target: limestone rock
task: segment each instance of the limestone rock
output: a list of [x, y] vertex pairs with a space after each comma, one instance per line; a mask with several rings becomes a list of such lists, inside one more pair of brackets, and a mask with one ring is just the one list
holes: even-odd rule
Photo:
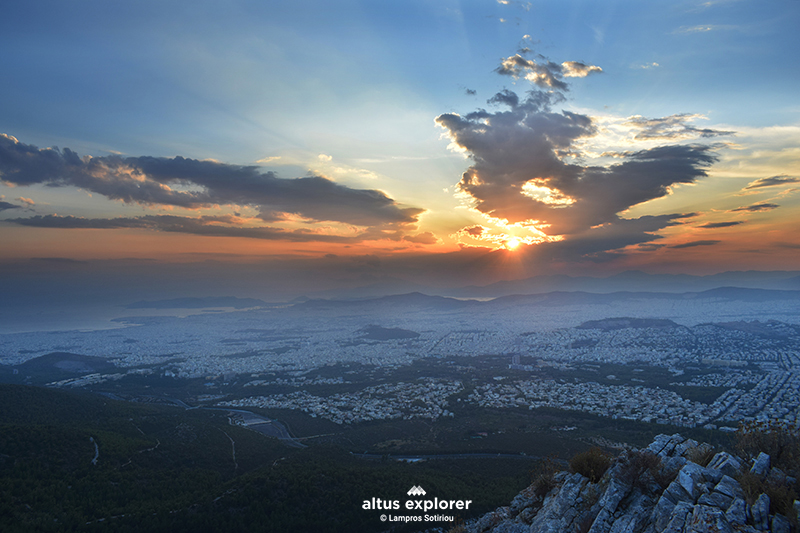
[[699, 446], [698, 442], [692, 439], [687, 439], [682, 442], [676, 445], [673, 454], [677, 456], [683, 456], [690, 450], [698, 447]]
[[763, 477], [767, 475], [770, 469], [770, 456], [761, 451], [758, 456], [754, 461], [754, 463], [750, 470], [750, 473], [756, 475]]
[[735, 457], [728, 453], [723, 451], [716, 454], [706, 468], [722, 471], [721, 472], [726, 475], [732, 477], [736, 476], [740, 472], [742, 465], [740, 461]]
[[717, 508], [723, 511], [727, 510], [727, 509], [733, 501], [732, 497], [717, 491], [710, 492], [712, 493], [702, 495], [698, 500], [698, 504], [705, 505]]
[[492, 533], [527, 533], [529, 530], [529, 526], [521, 523], [510, 520], [504, 520], [498, 524], [492, 529]]
[[577, 473], [567, 477], [558, 491], [547, 496], [542, 508], [533, 520], [530, 527], [530, 533], [556, 533], [569, 530], [584, 514], [586, 510], [574, 505], [585, 485], [588, 483], [588, 479]]
[[693, 506], [686, 502], [679, 502], [674, 508], [669, 521], [663, 533], [683, 533], [687, 518], [690, 514], [692, 512]]
[[772, 533], [791, 533], [791, 525], [788, 519], [783, 516], [777, 513], [772, 519], [771, 528]]
[[693, 503], [694, 499], [692, 495], [685, 490], [678, 479], [676, 479], [667, 487], [662, 496], [667, 498], [674, 503], [677, 503], [683, 501]]
[[733, 529], [725, 518], [724, 512], [717, 508], [704, 505], [696, 505], [693, 510], [691, 517], [688, 521], [687, 533], [733, 533]]
[[509, 518], [509, 512], [507, 507], [502, 507], [486, 514], [478, 520], [473, 529], [476, 533], [481, 533], [492, 530], [496, 525]]
[[744, 526], [747, 522], [747, 504], [743, 498], [736, 498], [726, 511], [726, 520], [733, 526]]
[[[579, 473], [559, 472], [553, 476], [554, 488], [542, 499], [536, 496], [533, 485], [520, 492], [512, 501], [509, 507], [501, 507], [471, 523], [466, 529], [471, 533], [554, 533], [584, 531], [592, 533], [754, 533], [761, 531], [776, 533], [792, 533], [791, 523], [800, 513], [800, 502], [795, 502], [790, 518], [769, 514], [770, 500], [766, 494], [761, 494], [752, 506], [746, 505], [743, 488], [734, 477], [743, 471], [743, 460], [727, 452], [718, 452], [706, 468], [686, 458], [690, 449], [705, 446], [677, 435], [659, 435], [645, 451], [623, 452], [612, 464], [598, 483], [592, 483]], [[790, 483], [789, 477], [777, 468], [770, 468], [770, 457], [762, 453], [753, 463], [751, 471], [772, 483]], [[660, 460], [640, 464], [633, 460], [645, 459], [631, 454], [656, 453]], [[632, 481], [631, 468], [641, 468], [635, 472], [636, 481]], [[663, 488], [673, 474], [674, 478]]]
[[511, 502], [510, 509], [512, 516], [516, 516], [523, 510], [533, 505], [536, 500], [536, 496], [532, 486], [529, 487], [520, 492]]
[[752, 507], [751, 510], [754, 526], [759, 531], [769, 531], [769, 515], [770, 499], [767, 495], [762, 493]]
[[600, 509], [588, 533], [607, 533], [610, 529], [611, 525], [614, 520], [614, 515], [618, 505], [622, 500], [631, 490], [630, 486], [617, 479], [612, 477], [605, 492], [598, 503]]
[[738, 481], [727, 475], [724, 476], [714, 488], [714, 492], [718, 492], [733, 498], [743, 498], [744, 496], [742, 489]]
[[663, 457], [667, 457], [672, 455], [676, 446], [684, 442], [685, 440], [681, 435], [677, 434], [669, 436], [664, 434], [660, 434], [654, 438], [654, 441], [648, 446], [648, 450]]
[[653, 506], [654, 498], [647, 494], [638, 493], [626, 507], [624, 511], [620, 512], [620, 516], [614, 521], [608, 533], [634, 533], [640, 531], [648, 522]]
[[657, 502], [655, 507], [652, 512], [650, 521], [654, 526], [655, 530], [660, 531], [667, 527], [668, 524], [672, 517], [672, 513], [676, 506], [676, 502], [671, 501], [668, 497], [662, 495]]

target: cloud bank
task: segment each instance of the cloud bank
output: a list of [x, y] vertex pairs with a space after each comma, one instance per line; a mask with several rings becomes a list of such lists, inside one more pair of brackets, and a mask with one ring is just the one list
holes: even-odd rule
[[263, 220], [277, 220], [287, 215], [295, 215], [311, 221], [330, 221], [369, 227], [413, 225], [424, 210], [400, 205], [381, 191], [349, 188], [322, 176], [287, 179], [279, 178], [272, 172], [262, 172], [258, 167], [226, 164], [213, 161], [182, 158], [105, 156], [101, 157], [80, 156], [68, 148], [40, 148], [22, 143], [10, 135], [0, 134], [0, 181], [19, 186], [38, 184], [54, 187], [76, 187], [114, 200], [151, 206], [164, 206], [194, 209], [225, 205], [250, 206], [258, 209]]

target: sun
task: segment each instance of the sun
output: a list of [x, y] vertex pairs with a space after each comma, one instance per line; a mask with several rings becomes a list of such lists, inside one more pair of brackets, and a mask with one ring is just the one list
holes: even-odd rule
[[507, 250], [513, 251], [517, 249], [522, 243], [521, 239], [520, 239], [516, 237], [509, 238], [511, 239], [506, 240], [504, 244]]

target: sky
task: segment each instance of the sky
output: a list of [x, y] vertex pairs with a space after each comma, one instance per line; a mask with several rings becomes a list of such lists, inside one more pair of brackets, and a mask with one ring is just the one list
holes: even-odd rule
[[272, 283], [304, 289], [397, 278], [441, 285], [482, 284], [549, 273], [590, 274], [630, 271], [705, 274], [733, 270], [800, 270], [800, 114], [799, 1], [706, 0], [664, 1], [475, 1], [113, 2], [89, 1], [35, 1], [5, 5], [0, 23], [0, 257], [6, 281], [32, 268], [55, 274], [90, 263], [94, 272], [127, 272], [133, 263], [152, 273], [189, 271], [210, 261], [227, 269], [263, 273]]

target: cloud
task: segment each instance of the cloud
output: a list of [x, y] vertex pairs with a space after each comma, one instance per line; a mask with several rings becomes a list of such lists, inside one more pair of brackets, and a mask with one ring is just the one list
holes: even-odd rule
[[25, 204], [29, 206], [35, 206], [35, 202], [32, 199], [24, 197], [20, 197], [15, 200], [20, 201]]
[[[568, 61], [559, 65], [540, 56], [544, 62], [540, 64], [532, 59], [527, 59], [519, 53], [502, 60], [500, 66], [495, 70], [498, 74], [512, 77], [516, 79], [522, 77], [540, 87], [563, 91], [568, 90], [568, 85], [563, 81], [563, 77], [585, 77], [593, 73], [601, 73], [603, 68], [575, 61]], [[523, 54], [530, 53], [528, 48], [519, 51]]]
[[0, 180], [13, 185], [43, 184], [52, 187], [76, 187], [127, 203], [147, 205], [198, 208], [226, 205], [253, 206], [270, 216], [274, 213], [290, 214], [317, 221], [336, 221], [362, 226], [401, 225], [415, 224], [423, 209], [402, 207], [382, 191], [350, 188], [321, 176], [286, 179], [279, 178], [272, 172], [261, 172], [258, 167], [225, 164], [213, 161], [183, 158], [139, 157], [123, 157], [115, 155], [104, 157], [79, 156], [67, 147], [62, 150], [55, 148], [42, 149], [21, 143], [13, 137], [0, 133]]
[[425, 232], [415, 235], [408, 235], [403, 238], [403, 240], [414, 243], [419, 244], [435, 244], [439, 242], [439, 240], [433, 233], [429, 232]]
[[437, 117], [437, 123], [447, 130], [454, 143], [469, 153], [474, 162], [462, 176], [457, 189], [474, 199], [474, 207], [484, 214], [513, 223], [536, 224], [552, 236], [579, 233], [601, 224], [619, 222], [618, 214], [635, 205], [669, 194], [670, 187], [680, 183], [692, 183], [707, 174], [705, 168], [716, 160], [709, 147], [701, 145], [681, 145], [663, 146], [625, 154], [622, 162], [607, 167], [583, 166], [565, 161], [561, 154], [572, 151], [575, 140], [595, 135], [596, 129], [591, 117], [566, 111], [554, 113], [549, 110], [549, 95], [538, 92], [532, 92], [525, 101], [518, 103], [515, 93], [504, 91], [491, 100], [505, 103], [512, 109], [493, 113], [482, 110], [464, 116], [445, 114]]
[[23, 207], [8, 202], [2, 201], [0, 201], [0, 211], [8, 210], [13, 209], [20, 209]]
[[581, 62], [573, 61], [568, 61], [561, 64], [564, 77], [578, 77], [582, 78], [594, 73], [603, 73], [602, 68], [595, 66], [585, 64]]
[[625, 124], [641, 130], [633, 137], [638, 140], [675, 140], [699, 137], [704, 138], [733, 134], [736, 132], [697, 128], [688, 124], [691, 120], [706, 117], [696, 114], [676, 114], [664, 118], [650, 119], [639, 116], [630, 117]]
[[717, 244], [721, 242], [720, 240], [699, 240], [697, 241], [693, 241], [676, 245], [669, 246], [669, 248], [676, 249], [682, 249], [703, 246], [709, 246]]
[[777, 204], [767, 203], [760, 203], [756, 204], [753, 204], [749, 206], [745, 206], [733, 209], [728, 212], [756, 212], [767, 211], [781, 207]]
[[477, 91], [473, 89], [465, 88], [465, 94], [469, 96], [473, 96], [477, 94]]
[[519, 53], [502, 60], [501, 65], [496, 70], [497, 74], [514, 77], [515, 79], [521, 76], [540, 87], [551, 88], [561, 90], [567, 90], [567, 85], [562, 79], [561, 65], [551, 62], [540, 65], [534, 60], [525, 59]]
[[653, 62], [649, 63], [637, 65], [633, 68], [644, 69], [650, 69], [660, 67], [660, 64], [656, 62]]
[[750, 190], [760, 188], [784, 185], [796, 183], [800, 183], [800, 178], [785, 176], [787, 175], [780, 175], [766, 178], [762, 178], [750, 183], [744, 190]]
[[707, 223], [696, 227], [710, 229], [730, 227], [742, 224], [744, 221], [729, 221], [725, 222]]
[[9, 219], [6, 221], [27, 227], [73, 229], [144, 229], [165, 232], [181, 233], [206, 236], [233, 237], [300, 242], [328, 242], [351, 243], [368, 239], [372, 236], [367, 232], [352, 236], [345, 236], [317, 233], [310, 230], [288, 230], [270, 227], [246, 227], [239, 225], [229, 225], [236, 222], [229, 216], [212, 216], [188, 217], [169, 215], [149, 215], [137, 217], [97, 218], [87, 218], [71, 216], [47, 215], [38, 215], [33, 217]]
[[733, 25], [696, 25], [692, 26], [683, 26], [679, 28], [672, 33], [677, 34], [682, 34], [703, 33], [720, 30], [727, 30], [736, 29], [737, 27]]
[[[447, 132], [455, 147], [468, 154], [472, 162], [457, 185], [458, 194], [472, 200], [472, 207], [500, 227], [504, 224], [539, 235], [536, 253], [554, 257], [607, 260], [627, 246], [646, 244], [660, 238], [654, 232], [682, 222], [690, 214], [680, 214], [624, 219], [621, 215], [632, 207], [670, 194], [673, 187], [680, 184], [691, 184], [707, 176], [707, 170], [717, 159], [714, 146], [699, 144], [670, 144], [617, 154], [617, 162], [606, 166], [587, 165], [581, 147], [588, 140], [598, 135], [599, 127], [590, 116], [568, 111], [554, 112], [552, 106], [564, 100], [566, 64], [577, 75], [595, 71], [583, 63], [566, 62], [559, 65], [543, 57], [541, 64], [517, 54], [505, 59], [497, 70], [498, 74], [529, 79], [535, 87], [523, 96], [505, 88], [486, 102], [503, 108], [495, 112], [479, 109], [463, 116], [453, 113], [441, 114], [435, 121]], [[682, 114], [662, 119], [632, 118], [629, 124], [639, 128], [645, 138], [709, 137], [730, 133], [696, 128], [686, 123], [699, 115]], [[496, 232], [479, 232], [480, 225], [459, 230], [458, 235], [488, 242], [497, 237]]]
[[480, 225], [475, 225], [473, 226], [463, 228], [459, 231], [464, 233], [468, 235], [478, 237], [486, 233], [490, 229]]

